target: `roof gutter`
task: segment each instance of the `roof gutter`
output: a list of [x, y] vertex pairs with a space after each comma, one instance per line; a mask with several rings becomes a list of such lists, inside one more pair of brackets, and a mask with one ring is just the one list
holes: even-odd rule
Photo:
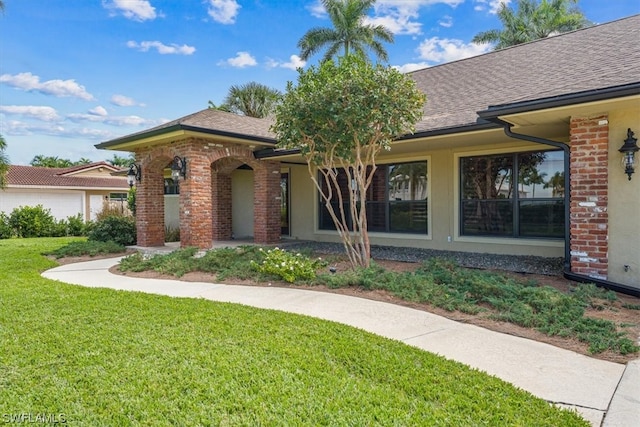
[[505, 121], [497, 117], [487, 119], [501, 125], [506, 135], [512, 138], [560, 148], [564, 151], [564, 160], [565, 176], [564, 180], [565, 196], [565, 210], [564, 208], [565, 222], [564, 232], [565, 234], [564, 263], [563, 276], [567, 279], [582, 283], [593, 283], [598, 286], [638, 297], [640, 297], [640, 289], [598, 278], [572, 272], [571, 263], [570, 208], [570, 148], [568, 144], [534, 136], [516, 133], [511, 130], [512, 124]]
[[567, 105], [580, 104], [636, 95], [640, 94], [640, 82], [604, 88], [539, 99], [500, 105], [491, 106], [486, 110], [478, 112], [479, 117], [486, 120], [495, 122], [494, 118], [513, 114], [567, 106]]

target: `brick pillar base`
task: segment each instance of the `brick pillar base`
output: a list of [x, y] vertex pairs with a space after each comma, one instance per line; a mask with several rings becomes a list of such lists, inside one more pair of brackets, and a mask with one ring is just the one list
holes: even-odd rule
[[142, 181], [137, 185], [136, 192], [136, 216], [137, 238], [137, 246], [148, 247], [164, 246], [165, 242], [164, 213], [164, 180], [162, 172], [159, 168], [149, 167], [142, 165]]
[[212, 217], [213, 237], [213, 241], [218, 241], [231, 240], [232, 232], [232, 193], [231, 174], [213, 171], [212, 176], [211, 190], [212, 192]]
[[180, 219], [181, 247], [194, 246], [203, 249], [210, 249], [212, 242], [212, 230], [211, 217], [212, 213], [211, 186], [211, 169], [208, 159], [204, 156], [199, 156], [192, 152], [187, 161], [187, 179], [180, 178]]
[[265, 167], [254, 168], [254, 242], [261, 244], [268, 244], [280, 242], [281, 231], [280, 216], [281, 197], [280, 178], [280, 163], [272, 161], [264, 161], [260, 163]]
[[607, 115], [585, 118], [572, 118], [570, 127], [571, 143], [570, 151], [571, 159], [570, 226], [571, 246], [571, 272], [601, 279], [607, 279], [608, 259], [608, 129]]

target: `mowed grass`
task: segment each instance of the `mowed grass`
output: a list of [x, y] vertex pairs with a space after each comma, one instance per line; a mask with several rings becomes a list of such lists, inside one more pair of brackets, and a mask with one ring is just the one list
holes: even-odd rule
[[574, 413], [561, 410], [500, 380], [426, 352], [346, 326], [297, 315], [195, 299], [181, 299], [68, 285], [42, 278], [40, 272], [56, 264], [39, 254], [67, 244], [71, 239], [0, 240], [0, 414], [63, 414], [69, 426], [260, 425], [425, 425], [454, 426], [488, 425], [585, 426], [589, 425]]

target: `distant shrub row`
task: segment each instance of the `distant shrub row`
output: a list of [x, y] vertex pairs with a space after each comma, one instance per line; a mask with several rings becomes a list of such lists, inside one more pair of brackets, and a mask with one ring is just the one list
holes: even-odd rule
[[46, 209], [41, 205], [35, 206], [23, 206], [16, 208], [9, 215], [0, 211], [0, 239], [46, 237], [79, 236], [87, 236], [89, 241], [112, 242], [125, 246], [136, 244], [136, 225], [134, 217], [125, 215], [116, 210], [103, 210], [97, 217], [96, 221], [85, 222], [81, 214], [58, 220], [51, 214], [50, 209]]
[[16, 208], [8, 215], [4, 212], [0, 212], [0, 239], [6, 239], [14, 237], [26, 238], [37, 237], [85, 236], [88, 231], [88, 225], [83, 219], [81, 214], [58, 220], [50, 214], [50, 209], [46, 209], [41, 205], [35, 206], [23, 206]]

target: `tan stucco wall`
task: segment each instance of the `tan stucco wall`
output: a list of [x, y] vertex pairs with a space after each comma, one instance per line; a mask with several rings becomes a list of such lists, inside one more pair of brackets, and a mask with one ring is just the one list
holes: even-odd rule
[[247, 170], [237, 169], [231, 173], [232, 181], [232, 230], [234, 238], [238, 239], [254, 237], [254, 174], [252, 170]]
[[[443, 250], [523, 255], [535, 255], [549, 257], [564, 257], [564, 240], [528, 239], [511, 239], [480, 237], [460, 237], [458, 230], [458, 159], [460, 155], [502, 153], [523, 150], [549, 149], [549, 147], [508, 139], [500, 129], [492, 133], [493, 144], [469, 145], [469, 137], [425, 143], [421, 146], [433, 146], [438, 148], [417, 150], [410, 156], [394, 149], [379, 158], [378, 164], [426, 159], [428, 163], [429, 196], [429, 235], [416, 235], [381, 233], [370, 233], [372, 244], [413, 247]], [[291, 166], [291, 212], [292, 238], [323, 241], [339, 241], [336, 232], [317, 230], [318, 199], [306, 166]], [[500, 144], [497, 150], [495, 144]]]
[[[608, 208], [609, 222], [609, 235], [608, 280], [633, 287], [640, 288], [640, 170], [636, 170], [630, 182], [624, 173], [621, 164], [622, 155], [618, 151], [627, 137], [627, 129], [629, 128], [636, 133], [635, 137], [640, 140], [640, 104], [635, 108], [609, 112], [609, 204]], [[625, 272], [625, 264], [629, 268]]]

